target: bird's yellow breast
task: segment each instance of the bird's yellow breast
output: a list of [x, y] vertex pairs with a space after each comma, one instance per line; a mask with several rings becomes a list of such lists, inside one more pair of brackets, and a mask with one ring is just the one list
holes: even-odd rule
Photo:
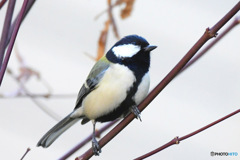
[[127, 92], [136, 80], [136, 79], [132, 71], [130, 70], [125, 66], [118, 64], [111, 64], [100, 81], [100, 82], [97, 86], [97, 88], [87, 95], [83, 101], [82, 105], [83, 109], [83, 114], [90, 119], [95, 119], [99, 117], [107, 114], [114, 110], [126, 97], [127, 96]]

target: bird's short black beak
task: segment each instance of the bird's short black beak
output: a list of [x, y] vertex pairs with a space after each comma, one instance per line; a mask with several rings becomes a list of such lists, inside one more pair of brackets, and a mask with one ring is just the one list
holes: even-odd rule
[[151, 51], [155, 49], [156, 48], [158, 47], [154, 45], [149, 45], [145, 47], [144, 46], [144, 51], [150, 52]]

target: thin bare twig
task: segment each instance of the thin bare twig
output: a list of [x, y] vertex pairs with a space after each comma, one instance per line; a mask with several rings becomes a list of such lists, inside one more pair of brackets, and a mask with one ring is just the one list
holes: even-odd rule
[[[202, 131], [224, 120], [238, 113], [240, 110], [234, 112], [229, 115], [225, 116], [225, 117], [218, 120], [196, 131], [180, 138], [176, 137], [167, 143], [160, 147], [146, 154], [135, 159], [135, 160], [139, 160], [144, 159], [157, 153], [164, 149], [165, 149], [170, 146], [175, 144], [179, 144], [180, 142], [181, 141]], [[239, 17], [237, 18], [235, 18], [233, 22], [220, 34], [219, 34], [217, 38], [215, 39], [207, 46], [192, 59], [187, 63], [181, 71], [180, 73], [182, 73], [193, 64], [198, 60], [212, 47], [221, 39], [231, 30], [238, 24], [239, 24]]]
[[63, 118], [57, 114], [53, 111], [48, 108], [38, 101], [33, 97], [32, 96], [31, 92], [29, 91], [28, 90], [25, 85], [25, 84], [21, 82], [18, 78], [19, 77], [15, 77], [12, 73], [10, 74], [14, 80], [16, 80], [17, 83], [21, 86], [22, 90], [32, 101], [33, 102], [44, 112], [52, 118], [57, 121], [61, 120]]
[[0, 3], [0, 9], [3, 7], [7, 0], [2, 0]]
[[0, 71], [2, 67], [2, 63], [4, 58], [5, 49], [5, 45], [7, 42], [8, 35], [12, 19], [13, 13], [15, 6], [15, 4], [16, 0], [9, 0], [8, 6], [6, 14], [3, 28], [2, 33], [0, 44]]
[[24, 154], [21, 158], [20, 160], [23, 160], [24, 158], [31, 149], [29, 148], [27, 148], [26, 152]]
[[[92, 134], [91, 134], [82, 141], [70, 150], [60, 158], [58, 159], [60, 160], [64, 160], [69, 157], [74, 153], [81, 148], [86, 144], [91, 141], [92, 137]], [[103, 132], [110, 128], [111, 127], [117, 122], [120, 120], [116, 120], [111, 122], [110, 122], [95, 132], [97, 137], [99, 138]]]
[[224, 37], [227, 33], [240, 23], [240, 17], [236, 17], [238, 18], [235, 18], [233, 22], [220, 34], [207, 46], [190, 60], [184, 67], [181, 72], [181, 73], [191, 66], [194, 63], [198, 60], [204, 55], [205, 55], [205, 53]]
[[20, 67], [20, 73], [18, 77], [17, 77], [19, 81], [20, 79], [22, 83], [26, 83], [32, 76], [36, 76], [40, 81], [41, 78], [41, 82], [48, 91], [49, 92], [46, 94], [46, 98], [48, 93], [49, 96], [50, 94], [51, 96], [51, 92], [52, 90], [50, 86], [47, 81], [43, 80], [43, 78], [42, 78], [40, 73], [32, 68], [33, 67], [29, 67], [24, 60], [24, 59], [20, 53], [20, 51], [18, 49], [17, 45], [15, 44], [14, 50], [16, 54], [17, 60], [19, 61]]
[[28, 1], [29, 0], [24, 0], [19, 16], [18, 16], [16, 24], [13, 31], [13, 34], [10, 40], [9, 47], [8, 47], [4, 61], [0, 71], [0, 85], [1, 85], [7, 66], [11, 53], [13, 47], [18, 31], [21, 24], [24, 13], [25, 12]]
[[33, 103], [35, 103], [36, 107], [37, 106], [45, 113], [53, 119], [57, 121], [59, 121], [63, 118], [57, 114], [53, 111], [48, 108], [50, 107], [47, 107], [37, 100], [35, 98], [31, 97], [31, 93], [30, 95], [29, 93], [26, 89], [26, 87], [24, 90], [27, 95], [29, 96]]
[[[96, 20], [100, 17], [109, 10], [108, 9], [108, 8], [104, 10], [97, 15], [94, 19]], [[120, 0], [117, 0], [113, 5], [112, 3], [110, 7], [112, 8], [120, 4], [119, 3], [118, 1]]]
[[[130, 14], [132, 10], [134, 2], [136, 1], [134, 0], [117, 0], [113, 5], [112, 3], [110, 7], [113, 8], [124, 3], [126, 4], [126, 6], [121, 12], [121, 18], [123, 19], [127, 18]], [[109, 10], [107, 9], [104, 10], [95, 16], [97, 17], [93, 18], [96, 20], [100, 17]]]
[[[26, 16], [29, 12], [33, 5], [36, 1], [37, 0], [28, 0], [28, 2], [24, 13], [22, 21], [24, 21], [24, 20]], [[18, 18], [20, 14], [21, 13], [19, 13], [15, 20], [13, 22], [10, 28], [10, 30], [8, 36], [7, 42], [5, 47], [7, 47], [8, 43], [9, 44], [11, 36], [12, 36], [13, 31], [14, 27], [16, 24]]]
[[112, 13], [112, 9], [111, 0], [108, 0], [108, 13], [109, 19], [112, 25], [114, 34], [117, 39], [120, 39], [118, 32], [117, 26]]
[[239, 109], [235, 111], [215, 121], [195, 131], [191, 133], [179, 138], [180, 137], [175, 137], [175, 138], [162, 146], [146, 154], [135, 159], [133, 160], [141, 160], [153, 155], [168, 147], [169, 147], [175, 144], [179, 144], [180, 142], [181, 141], [182, 141], [201, 132], [225, 120], [240, 112], [240, 109]]
[[[238, 2], [221, 20], [214, 25], [211, 29], [207, 28], [205, 32], [202, 36], [195, 44], [187, 53], [178, 63], [167, 75], [150, 93], [139, 105], [138, 107], [140, 111], [144, 110], [153, 99], [168, 85], [171, 81], [182, 69], [188, 62], [204, 44], [211, 38], [216, 36], [218, 30], [224, 25], [239, 11], [240, 7], [240, 2]], [[128, 125], [135, 117], [134, 114], [130, 114], [123, 120], [107, 134], [102, 138], [99, 142], [100, 147], [103, 147]], [[84, 153], [84, 154], [79, 157], [75, 158], [83, 160], [91, 158], [93, 156], [93, 152], [91, 148]]]

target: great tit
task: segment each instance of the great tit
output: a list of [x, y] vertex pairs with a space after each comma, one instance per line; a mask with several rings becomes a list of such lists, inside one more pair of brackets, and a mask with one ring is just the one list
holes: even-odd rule
[[135, 35], [129, 35], [120, 40], [94, 65], [85, 82], [82, 86], [78, 94], [74, 110], [45, 134], [36, 145], [47, 149], [60, 135], [79, 120], [82, 120], [80, 124], [85, 124], [91, 120], [93, 124], [92, 145], [93, 153], [98, 156], [101, 151], [101, 149], [95, 137], [95, 126], [96, 122], [101, 122], [112, 121], [116, 119], [124, 117], [131, 112], [135, 114], [136, 118], [140, 119], [140, 112], [136, 106], [147, 96], [150, 83], [149, 71], [150, 63], [150, 51], [154, 50], [157, 46], [151, 45], [142, 37]]

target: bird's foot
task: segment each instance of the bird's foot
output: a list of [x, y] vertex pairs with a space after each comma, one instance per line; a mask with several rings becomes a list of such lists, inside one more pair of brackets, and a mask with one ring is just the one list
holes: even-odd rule
[[131, 111], [136, 117], [138, 119], [141, 121], [142, 121], [140, 115], [141, 113], [137, 107], [138, 106], [132, 106], [131, 109]]
[[93, 138], [92, 141], [92, 149], [95, 156], [97, 156], [101, 153], [101, 149], [99, 145], [99, 144], [95, 138]]

